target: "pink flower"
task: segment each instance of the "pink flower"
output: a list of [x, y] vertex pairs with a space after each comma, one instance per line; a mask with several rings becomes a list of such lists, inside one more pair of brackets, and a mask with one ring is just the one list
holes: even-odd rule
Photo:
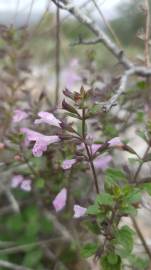
[[109, 155], [105, 156], [103, 156], [99, 157], [93, 161], [94, 165], [96, 169], [106, 170], [109, 166], [110, 161], [111, 163], [112, 157]]
[[64, 160], [61, 165], [62, 169], [67, 170], [71, 168], [76, 162], [76, 159], [73, 159], [69, 160]]
[[82, 207], [79, 205], [74, 205], [74, 218], [79, 218], [85, 215], [85, 214], [87, 210], [87, 208]]
[[71, 88], [78, 82], [81, 81], [81, 77], [79, 76], [77, 72], [78, 70], [79, 65], [78, 60], [79, 59], [72, 59], [70, 63], [69, 64], [68, 68], [63, 72], [63, 79], [64, 77], [66, 87], [70, 89]]
[[[90, 144], [92, 145], [88, 145], [89, 150], [93, 156], [95, 153], [96, 153], [101, 146], [101, 144]], [[85, 146], [83, 142], [82, 144], [81, 144], [77, 146], [77, 150], [84, 150]]]
[[28, 116], [28, 114], [24, 111], [18, 109], [14, 111], [14, 113], [12, 121], [15, 123], [17, 123], [27, 118]]
[[11, 187], [14, 188], [18, 187], [23, 180], [24, 179], [22, 175], [16, 175], [12, 177], [11, 182]]
[[60, 127], [61, 121], [55, 117], [52, 113], [41, 111], [43, 112], [39, 112], [38, 115], [40, 118], [41, 119], [36, 119], [34, 123], [36, 124], [45, 123], [55, 126]]
[[113, 138], [109, 141], [108, 142], [110, 147], [115, 146], [122, 146], [123, 144], [120, 139], [120, 137], [117, 137]]
[[30, 179], [27, 179], [23, 180], [20, 186], [21, 189], [25, 191], [31, 191], [31, 180]]
[[45, 152], [47, 149], [48, 145], [49, 145], [53, 143], [59, 142], [60, 140], [59, 136], [55, 135], [51, 136], [47, 136], [37, 132], [31, 130], [27, 128], [22, 128], [21, 131], [23, 133], [26, 135], [26, 141], [35, 141], [35, 143], [32, 151], [34, 156], [38, 157], [42, 156], [43, 152]]
[[11, 187], [14, 188], [21, 187], [19, 188], [25, 191], [31, 191], [31, 180], [29, 179], [24, 178], [22, 175], [15, 175], [11, 180]]
[[90, 146], [89, 147], [92, 152], [92, 155], [94, 155], [98, 150], [101, 146], [101, 144], [93, 144]]
[[57, 195], [53, 201], [52, 203], [56, 211], [57, 212], [61, 211], [65, 206], [66, 205], [67, 195], [67, 189], [65, 188], [63, 188]]

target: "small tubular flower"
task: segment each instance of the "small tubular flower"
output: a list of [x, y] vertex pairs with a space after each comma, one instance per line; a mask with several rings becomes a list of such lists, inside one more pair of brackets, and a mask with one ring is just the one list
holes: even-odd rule
[[31, 191], [32, 187], [31, 189], [31, 180], [30, 179], [26, 179], [22, 181], [20, 187], [22, 190], [27, 191]]
[[[101, 146], [101, 144], [90, 144], [92, 145], [88, 145], [89, 150], [93, 156], [95, 153], [96, 153]], [[80, 150], [78, 151], [83, 150], [84, 150], [85, 146], [83, 142], [82, 144], [81, 144], [77, 146], [77, 150]]]
[[27, 118], [28, 117], [28, 113], [25, 112], [25, 111], [18, 109], [17, 108], [14, 112], [12, 121], [15, 123], [17, 123]]
[[89, 146], [91, 152], [92, 150], [92, 155], [94, 155], [98, 150], [101, 146], [101, 144], [91, 144], [93, 145]]
[[85, 215], [85, 214], [87, 210], [87, 208], [82, 207], [79, 205], [74, 205], [74, 216], [72, 217], [76, 218], [79, 218]]
[[67, 189], [65, 188], [63, 188], [57, 195], [53, 201], [52, 203], [56, 211], [57, 212], [61, 211], [65, 206], [66, 205], [67, 197]]
[[76, 163], [76, 159], [73, 159], [69, 160], [64, 160], [61, 165], [62, 169], [67, 170], [71, 168], [72, 168], [72, 166]]
[[21, 132], [25, 134], [27, 142], [28, 141], [35, 141], [35, 143], [32, 151], [34, 156], [38, 157], [42, 156], [43, 152], [45, 152], [47, 149], [48, 145], [59, 142], [60, 140], [59, 136], [56, 135], [48, 136], [42, 134], [31, 130], [27, 128], [23, 128], [22, 127]]
[[71, 89], [76, 83], [81, 81], [81, 77], [78, 75], [78, 71], [79, 63], [78, 59], [72, 59], [70, 63], [69, 64], [68, 68], [65, 71], [64, 69], [63, 75], [63, 79], [64, 77], [65, 84], [67, 88]]
[[22, 175], [16, 175], [12, 177], [11, 182], [11, 187], [14, 188], [18, 187], [23, 180], [24, 179]]
[[94, 165], [94, 166], [96, 169], [105, 170], [109, 167], [110, 161], [111, 163], [112, 157], [109, 155], [105, 156], [103, 156], [99, 157], [93, 161]]
[[38, 113], [38, 115], [40, 118], [35, 120], [34, 124], [35, 122], [35, 124], [46, 123], [50, 125], [56, 126], [60, 128], [61, 121], [58, 119], [51, 113], [43, 111], [42, 111]]
[[23, 190], [25, 191], [29, 191], [27, 192], [31, 191], [32, 187], [31, 186], [31, 180], [29, 179], [24, 178], [22, 175], [16, 175], [12, 177], [11, 182], [11, 186], [12, 188], [16, 188], [18, 187]]
[[114, 137], [116, 138], [112, 138], [112, 139], [108, 141], [110, 147], [115, 146], [122, 146], [123, 144], [120, 139], [120, 137]]

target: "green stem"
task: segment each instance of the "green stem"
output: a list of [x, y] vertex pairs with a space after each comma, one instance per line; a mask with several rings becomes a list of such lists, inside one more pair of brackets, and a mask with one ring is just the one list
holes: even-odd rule
[[85, 137], [86, 139], [85, 128], [85, 108], [83, 108], [82, 113], [82, 135], [83, 139], [87, 154], [89, 161], [90, 167], [93, 175], [94, 185], [95, 183], [96, 192], [97, 194], [101, 193], [99, 191], [99, 189], [98, 181], [95, 169], [92, 158], [91, 153], [89, 150], [89, 148], [86, 142]]

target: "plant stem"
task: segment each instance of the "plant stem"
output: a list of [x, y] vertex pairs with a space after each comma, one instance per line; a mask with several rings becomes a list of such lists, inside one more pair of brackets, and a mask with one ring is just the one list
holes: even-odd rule
[[[136, 231], [141, 241], [144, 248], [150, 259], [151, 259], [151, 252], [149, 247], [139, 227], [137, 223], [137, 222], [134, 217], [131, 217], [131, 220]], [[134, 181], [137, 185], [139, 183], [138, 181], [138, 177], [143, 165], [143, 162], [142, 162], [138, 167], [136, 172], [134, 176]], [[146, 150], [143, 156], [142, 160], [143, 161], [144, 161], [150, 149], [150, 145], [148, 145]]]
[[145, 40], [144, 38], [145, 44], [145, 64], [147, 68], [150, 64], [150, 54], [149, 50], [150, 50], [149, 46], [150, 32], [150, 11], [149, 0], [146, 0], [144, 1], [145, 5], [145, 15], [146, 19], [145, 26]]
[[60, 79], [60, 9], [57, 5], [56, 16], [56, 81], [55, 98], [55, 104], [57, 107], [59, 100], [59, 95]]
[[85, 128], [85, 108], [83, 108], [82, 111], [82, 135], [85, 147], [89, 161], [90, 167], [93, 175], [94, 185], [95, 183], [96, 192], [97, 194], [101, 193], [99, 191], [99, 189], [98, 181], [95, 169], [92, 158], [91, 153], [89, 150], [89, 148], [86, 142], [85, 137], [86, 139]]
[[[137, 179], [140, 172], [144, 163], [142, 162], [141, 162], [137, 169], [137, 170], [134, 176], [134, 182], [137, 183]], [[148, 145], [146, 150], [143, 156], [142, 160], [143, 162], [146, 157], [150, 149], [150, 145]]]
[[141, 241], [144, 248], [150, 259], [151, 259], [151, 253], [150, 248], [149, 248], [147, 243], [140, 229], [139, 228], [139, 227], [135, 219], [136, 218], [131, 217], [132, 222], [135, 229]]

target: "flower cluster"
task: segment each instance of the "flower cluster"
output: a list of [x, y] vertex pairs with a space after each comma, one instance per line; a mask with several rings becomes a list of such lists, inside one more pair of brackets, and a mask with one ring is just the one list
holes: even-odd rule
[[[61, 130], [63, 134], [67, 132], [67, 134], [76, 134], [76, 145], [77, 153], [81, 153], [83, 163], [89, 162], [88, 163], [92, 162], [95, 170], [99, 170], [103, 171], [108, 168], [112, 159], [111, 155], [103, 154], [104, 150], [111, 148], [117, 147], [119, 148], [123, 146], [123, 144], [118, 136], [108, 141], [103, 144], [97, 144], [93, 142], [93, 138], [87, 134], [85, 137], [84, 133], [82, 136], [75, 131], [71, 126], [66, 124], [60, 120], [53, 114], [46, 111], [42, 111], [38, 113], [38, 117], [34, 122], [35, 125], [42, 124], [47, 124], [55, 127], [56, 131], [55, 135], [45, 135], [36, 131], [32, 130], [28, 128], [21, 128], [20, 130], [25, 136], [25, 145], [29, 146], [30, 142], [34, 142], [32, 152], [35, 157], [41, 157], [45, 151], [47, 151], [49, 145], [57, 143], [64, 139], [64, 136], [61, 136], [59, 132]], [[56, 212], [60, 211], [66, 206], [68, 193], [67, 189], [64, 186], [55, 198], [52, 203]], [[19, 187], [24, 190], [29, 191], [31, 190], [31, 180], [27, 179], [20, 175], [17, 175], [12, 178], [11, 187], [14, 188]], [[79, 162], [76, 152], [74, 157], [70, 159], [66, 159], [61, 163], [61, 167], [64, 171], [69, 170], [75, 165]], [[73, 207], [74, 213], [74, 218], [78, 218], [83, 216], [86, 214], [87, 208], [83, 207], [79, 205], [75, 204]], [[13, 118], [13, 122], [19, 122], [28, 117], [28, 114], [25, 112], [20, 110], [16, 110]], [[63, 103], [63, 109], [73, 113], [79, 118], [81, 118], [81, 116], [77, 110], [70, 105], [64, 100]], [[80, 94], [76, 93], [75, 96], [66, 89], [66, 96], [72, 99], [78, 100], [81, 98]], [[72, 139], [72, 135], [69, 136], [69, 140]], [[82, 89], [81, 95], [84, 95], [82, 91]], [[88, 153], [88, 159], [86, 157]]]
[[24, 178], [22, 175], [14, 175], [11, 180], [11, 186], [12, 188], [16, 188], [18, 187], [24, 191], [28, 191], [27, 192], [31, 191], [32, 187], [31, 186], [31, 180], [29, 179]]
[[[66, 205], [67, 199], [67, 189], [65, 188], [63, 188], [57, 195], [53, 201], [53, 203], [52, 201], [54, 207], [56, 211], [57, 212], [61, 211]], [[85, 215], [85, 214], [87, 210], [86, 208], [80, 206], [75, 204], [74, 207], [74, 218], [79, 218]]]
[[[21, 132], [25, 135], [25, 142], [28, 146], [30, 142], [34, 142], [32, 152], [35, 157], [41, 157], [47, 149], [49, 145], [60, 142], [60, 137], [57, 135], [52, 135], [48, 136], [32, 130], [28, 128], [20, 128]], [[107, 169], [112, 159], [111, 155], [97, 155], [103, 144], [88, 143], [88, 148], [90, 153], [93, 158], [93, 162], [95, 169], [99, 169], [103, 171]], [[54, 126], [60, 129], [62, 128], [61, 126], [62, 122], [51, 113], [43, 111], [38, 113], [39, 118], [35, 120], [34, 124], [46, 124]], [[31, 180], [24, 179], [22, 175], [17, 175], [12, 178], [11, 186], [14, 188], [19, 187], [24, 190], [29, 191], [31, 190]], [[65, 207], [67, 198], [67, 192], [66, 188], [63, 188], [56, 197], [53, 202], [54, 207], [57, 212], [61, 210]], [[72, 168], [77, 162], [76, 157], [71, 159], [67, 159], [62, 162], [61, 167], [64, 170], [68, 170]], [[18, 122], [24, 119], [28, 116], [26, 112], [20, 110], [16, 110], [13, 119], [14, 122]], [[75, 204], [74, 209], [74, 213], [75, 211], [74, 217], [80, 217], [84, 215], [87, 209]], [[119, 136], [108, 141], [108, 147], [116, 147], [116, 146], [120, 147], [122, 145]], [[77, 145], [77, 151], [81, 151], [85, 150], [85, 142], [80, 142], [82, 143]]]

